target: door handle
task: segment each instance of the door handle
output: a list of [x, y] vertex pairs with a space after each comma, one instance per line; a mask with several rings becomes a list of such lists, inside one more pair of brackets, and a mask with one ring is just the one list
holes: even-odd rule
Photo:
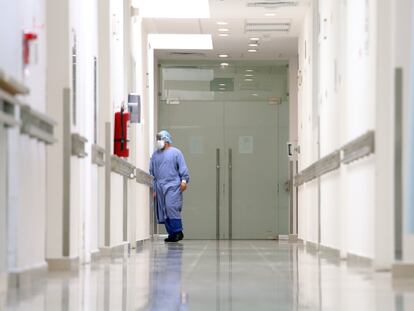
[[216, 240], [220, 239], [220, 172], [221, 168], [220, 157], [220, 149], [217, 148], [216, 151]]
[[229, 151], [228, 168], [228, 183], [229, 183], [228, 187], [229, 187], [228, 192], [228, 196], [229, 216], [229, 238], [231, 241], [232, 237], [232, 218], [233, 214], [232, 207], [232, 194], [233, 168], [233, 163], [232, 150], [230, 147]]

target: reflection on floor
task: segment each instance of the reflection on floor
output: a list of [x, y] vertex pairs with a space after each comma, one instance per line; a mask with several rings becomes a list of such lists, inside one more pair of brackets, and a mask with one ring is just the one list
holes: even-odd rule
[[328, 258], [308, 250], [302, 245], [272, 241], [185, 241], [179, 244], [166, 244], [156, 241], [147, 245], [126, 259], [102, 259], [96, 263], [82, 267], [81, 272], [74, 274], [50, 273], [45, 281], [27, 290], [9, 292], [8, 297], [0, 300], [0, 310], [100, 310], [238, 310], [258, 311], [263, 310], [385, 310], [389, 311], [414, 310], [414, 289], [407, 285], [395, 287], [388, 272], [374, 273], [370, 267], [361, 265], [350, 265], [332, 258]]

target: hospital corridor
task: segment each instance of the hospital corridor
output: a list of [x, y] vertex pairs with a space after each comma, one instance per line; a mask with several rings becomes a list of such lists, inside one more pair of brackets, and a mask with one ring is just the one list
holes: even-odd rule
[[0, 0], [0, 311], [205, 311], [327, 311], [412, 311], [414, 305], [414, 0]]

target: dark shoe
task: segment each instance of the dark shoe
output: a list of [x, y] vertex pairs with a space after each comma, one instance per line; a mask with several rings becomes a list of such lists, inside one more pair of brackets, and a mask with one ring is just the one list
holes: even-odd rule
[[166, 243], [173, 242], [178, 242], [176, 235], [172, 235], [170, 236], [164, 240]]
[[184, 236], [183, 232], [179, 232], [175, 234], [175, 237], [177, 241], [179, 241], [183, 240]]

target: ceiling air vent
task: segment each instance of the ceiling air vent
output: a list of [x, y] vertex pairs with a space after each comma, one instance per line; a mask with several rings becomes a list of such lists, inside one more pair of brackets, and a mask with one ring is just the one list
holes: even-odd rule
[[171, 56], [175, 56], [192, 57], [205, 57], [207, 56], [203, 53], [193, 52], [172, 52], [168, 54]]
[[245, 33], [250, 33], [254, 32], [259, 33], [285, 33], [289, 32], [291, 27], [291, 23], [290, 20], [282, 19], [270, 19], [265, 21], [262, 19], [258, 19], [256, 20], [252, 19], [250, 20], [246, 20], [245, 25]]
[[299, 1], [284, 1], [271, 0], [267, 1], [257, 1], [249, 2], [247, 3], [247, 7], [259, 7], [269, 9], [274, 9], [286, 7], [292, 7], [297, 6], [299, 5]]

